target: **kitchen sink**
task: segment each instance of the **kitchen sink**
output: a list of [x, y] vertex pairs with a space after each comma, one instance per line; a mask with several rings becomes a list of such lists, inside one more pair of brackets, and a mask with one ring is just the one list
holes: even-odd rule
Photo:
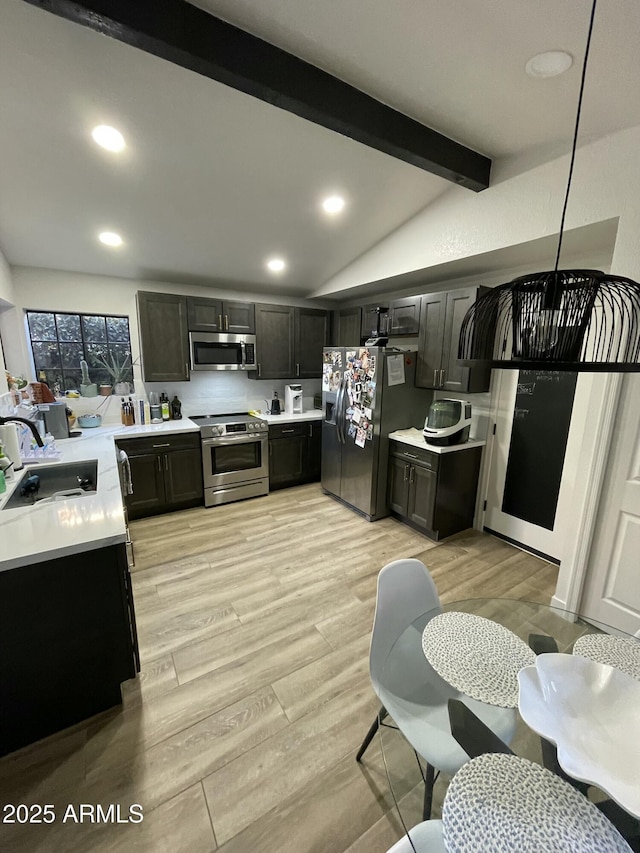
[[49, 502], [82, 497], [87, 493], [95, 492], [97, 488], [97, 460], [89, 460], [84, 462], [64, 463], [37, 466], [24, 471], [18, 481], [12, 494], [2, 509], [12, 509], [31, 505], [45, 501]]

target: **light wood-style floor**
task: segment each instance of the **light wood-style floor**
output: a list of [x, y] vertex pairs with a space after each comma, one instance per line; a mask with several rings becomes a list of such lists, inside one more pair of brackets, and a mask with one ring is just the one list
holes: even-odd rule
[[[401, 835], [376, 740], [359, 766], [354, 756], [378, 708], [368, 677], [368, 650], [378, 570], [391, 560], [412, 555], [424, 559], [444, 601], [495, 595], [548, 602], [555, 589], [557, 568], [493, 538], [470, 530], [439, 545], [391, 518], [372, 524], [323, 494], [317, 483], [222, 507], [191, 510], [132, 523], [136, 560], [133, 578], [142, 664], [140, 678], [123, 685], [124, 705], [0, 760], [0, 803], [53, 804], [58, 818], [53, 825], [0, 826], [0, 851], [15, 853], [101, 853], [105, 851], [193, 853], [366, 853], [386, 850]], [[123, 819], [134, 802], [144, 807], [142, 824], [61, 823], [68, 804], [120, 804]]]

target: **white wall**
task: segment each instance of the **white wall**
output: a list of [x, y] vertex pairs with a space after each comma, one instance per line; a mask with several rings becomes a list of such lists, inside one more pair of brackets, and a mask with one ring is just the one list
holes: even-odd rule
[[[13, 285], [13, 306], [0, 315], [0, 330], [8, 368], [13, 372], [35, 379], [25, 328], [24, 310], [61, 311], [104, 314], [111, 313], [129, 316], [133, 358], [139, 362], [134, 365], [134, 379], [138, 396], [144, 395], [139, 359], [139, 342], [135, 295], [137, 290], [144, 290], [211, 297], [240, 298], [233, 292], [176, 283], [149, 282], [74, 273], [64, 271], [22, 267], [13, 267], [12, 271]], [[250, 380], [245, 373], [225, 374], [211, 373], [196, 376], [189, 382], [148, 384], [145, 390], [177, 394], [182, 402], [184, 415], [236, 411], [245, 411], [249, 408], [265, 409], [265, 398], [270, 399], [275, 389], [284, 400], [284, 381]], [[81, 398], [70, 403], [75, 413], [94, 411], [99, 406], [106, 422], [119, 419], [118, 408], [114, 401], [106, 403], [105, 398]], [[242, 293], [242, 301], [308, 306], [309, 302], [301, 299]], [[320, 391], [320, 379], [302, 381], [306, 408], [312, 408], [314, 394]], [[325, 307], [331, 304], [314, 302], [312, 307]]]
[[[13, 303], [13, 283], [10, 268], [2, 252], [0, 250], [0, 314], [11, 307]], [[5, 360], [2, 346], [0, 346], [0, 396], [7, 391], [7, 385], [5, 375]]]

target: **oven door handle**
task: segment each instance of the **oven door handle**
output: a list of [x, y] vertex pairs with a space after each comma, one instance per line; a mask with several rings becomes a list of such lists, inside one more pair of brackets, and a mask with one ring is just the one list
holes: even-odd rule
[[255, 433], [253, 434], [246, 434], [219, 436], [205, 439], [202, 439], [202, 447], [221, 446], [245, 443], [252, 443], [256, 441], [268, 441], [267, 433]]

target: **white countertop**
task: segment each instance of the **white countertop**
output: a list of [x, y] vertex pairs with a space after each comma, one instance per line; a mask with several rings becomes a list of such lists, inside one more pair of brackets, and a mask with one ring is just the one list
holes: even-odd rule
[[[0, 572], [45, 560], [95, 549], [125, 541], [126, 533], [114, 438], [199, 431], [198, 426], [187, 418], [180, 421], [170, 421], [155, 425], [126, 427], [119, 424], [83, 430], [79, 437], [56, 441], [56, 447], [62, 454], [61, 463], [98, 459], [97, 491], [88, 493], [80, 497], [57, 502], [49, 502], [8, 510], [1, 509], [24, 471], [18, 471], [7, 483], [7, 492], [0, 497]], [[57, 464], [53, 461], [24, 465], [35, 472], [44, 464]]]
[[321, 420], [323, 416], [323, 413], [321, 409], [311, 409], [300, 414], [289, 414], [283, 413], [279, 415], [260, 415], [261, 419], [265, 420], [270, 424], [278, 424], [300, 422]]
[[469, 440], [465, 443], [448, 446], [442, 446], [426, 444], [422, 431], [415, 428], [408, 428], [410, 429], [398, 430], [390, 433], [388, 437], [393, 440], [417, 447], [430, 452], [441, 454], [459, 451], [476, 447], [484, 446], [487, 442], [483, 440]]

